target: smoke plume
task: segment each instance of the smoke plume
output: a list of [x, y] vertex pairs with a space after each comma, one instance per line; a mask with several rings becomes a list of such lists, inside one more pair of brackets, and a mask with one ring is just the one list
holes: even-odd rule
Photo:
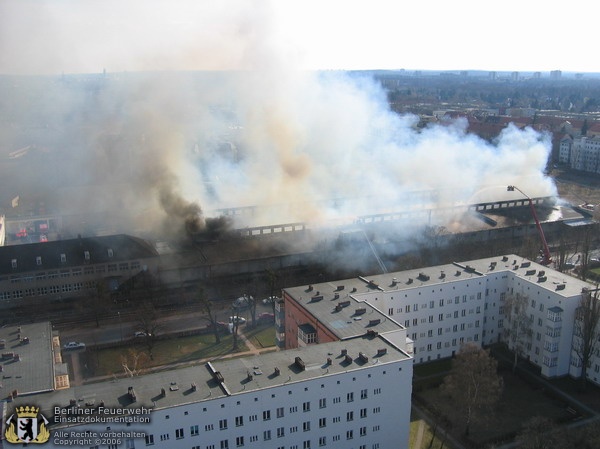
[[[196, 234], [208, 228], [213, 232], [229, 225], [237, 227], [304, 221], [314, 224], [353, 219], [361, 215], [415, 207], [415, 192], [437, 192], [419, 201], [438, 206], [503, 198], [508, 184], [517, 185], [532, 197], [556, 194], [553, 183], [542, 174], [550, 151], [550, 139], [531, 130], [509, 127], [492, 144], [467, 133], [465, 122], [416, 130], [417, 117], [397, 115], [389, 110], [384, 90], [371, 78], [344, 72], [313, 72], [294, 69], [294, 49], [283, 49], [272, 33], [275, 27], [268, 2], [181, 2], [176, 8], [169, 2], [120, 2], [115, 15], [113, 2], [38, 2], [41, 6], [9, 0], [0, 5], [0, 83], [1, 147], [4, 155], [29, 146], [34, 149], [5, 169], [7, 192], [2, 200], [4, 208], [14, 195], [39, 199], [64, 214], [96, 213], [98, 219], [120, 233], [157, 229]], [[38, 29], [32, 39], [14, 39], [25, 29]], [[239, 208], [236, 214], [225, 215], [230, 208]]]

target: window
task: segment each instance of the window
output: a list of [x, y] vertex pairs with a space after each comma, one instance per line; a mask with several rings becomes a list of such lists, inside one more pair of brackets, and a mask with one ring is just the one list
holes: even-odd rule
[[239, 436], [237, 437], [236, 438], [236, 446], [240, 447], [243, 446], [244, 446], [244, 436]]
[[277, 437], [280, 438], [285, 436], [285, 432], [284, 427], [280, 427], [278, 428], [277, 429]]
[[224, 430], [227, 429], [227, 419], [221, 419], [219, 422], [219, 426], [220, 430]]
[[167, 441], [171, 438], [170, 437], [168, 433], [164, 434], [161, 434], [160, 437], [160, 441]]
[[266, 441], [271, 439], [271, 430], [265, 430], [263, 433], [263, 439]]
[[410, 305], [407, 305], [406, 307], [406, 311], [407, 313], [411, 311]]
[[178, 428], [180, 429], [176, 429], [176, 437], [177, 439], [181, 439], [184, 438], [184, 432], [183, 428]]
[[276, 414], [277, 418], [281, 418], [284, 417], [284, 408], [282, 407], [280, 407], [276, 409]]
[[199, 426], [197, 425], [192, 425], [194, 426], [190, 426], [190, 432], [191, 436], [198, 436], [199, 434]]
[[66, 263], [66, 254], [62, 253], [61, 255], [60, 253], [60, 259], [61, 263]]
[[375, 388], [374, 390], [374, 394], [377, 395], [377, 394], [381, 394], [381, 388]]
[[367, 430], [366, 425], [365, 427], [361, 427], [360, 430], [360, 436], [365, 436], [367, 432]]
[[310, 440], [305, 440], [303, 443], [303, 449], [310, 449], [311, 447], [311, 445]]
[[269, 420], [271, 419], [270, 414], [270, 410], [265, 410], [267, 411], [263, 411], [263, 420]]
[[214, 425], [212, 424], [206, 424], [205, 427], [205, 431], [209, 431], [214, 430]]
[[326, 444], [326, 438], [327, 437], [323, 436], [319, 438], [319, 446], [325, 446]]
[[353, 430], [348, 430], [346, 433], [346, 439], [348, 440], [353, 439]]
[[305, 432], [310, 431], [310, 421], [307, 421], [303, 422], [303, 431]]
[[320, 428], [325, 427], [326, 427], [326, 417], [321, 417], [319, 420], [319, 426]]
[[353, 411], [349, 411], [348, 413], [347, 411], [347, 421], [353, 421]]
[[347, 393], [347, 402], [353, 402], [353, 392], [349, 392], [351, 393]]
[[147, 446], [152, 445], [154, 445], [154, 438], [152, 434], [146, 434], [145, 437], [145, 442]]
[[361, 399], [366, 399], [368, 396], [368, 391], [367, 389], [363, 389], [362, 391], [361, 389]]
[[326, 408], [326, 398], [322, 398], [320, 399], [319, 400], [319, 408]]
[[238, 416], [236, 417], [235, 418], [235, 425], [239, 427], [239, 426], [243, 426], [243, 416]]
[[303, 412], [307, 412], [310, 411], [310, 402], [304, 402], [303, 405]]

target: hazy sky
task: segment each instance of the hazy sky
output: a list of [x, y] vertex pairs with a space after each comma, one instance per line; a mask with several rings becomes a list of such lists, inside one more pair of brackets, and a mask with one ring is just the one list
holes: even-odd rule
[[151, 70], [258, 69], [269, 67], [311, 69], [407, 69], [543, 71], [555, 70], [589, 72], [600, 72], [600, 60], [593, 57], [592, 48], [596, 39], [595, 26], [588, 2], [573, 0], [568, 3], [568, 10], [541, 0], [506, 0], [494, 3], [457, 0], [402, 1], [398, 0], [208, 0], [0, 0], [0, 73], [62, 73]]

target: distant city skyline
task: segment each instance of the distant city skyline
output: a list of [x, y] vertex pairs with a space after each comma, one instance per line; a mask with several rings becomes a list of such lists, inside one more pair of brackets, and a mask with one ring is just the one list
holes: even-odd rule
[[438, 1], [405, 3], [391, 0], [349, 1], [284, 0], [276, 1], [199, 1], [181, 0], [175, 3], [164, 0], [97, 1], [47, 0], [38, 1], [4, 0], [0, 4], [0, 74], [38, 74], [111, 72], [157, 70], [228, 70], [232, 69], [369, 70], [377, 69], [548, 72], [555, 70], [566, 72], [600, 72], [600, 61], [592, 57], [589, 47], [595, 38], [592, 14], [585, 14], [589, 4], [576, 0], [569, 4], [570, 17], [561, 9], [540, 1], [520, 2], [509, 0], [496, 5], [459, 0], [452, 2]]

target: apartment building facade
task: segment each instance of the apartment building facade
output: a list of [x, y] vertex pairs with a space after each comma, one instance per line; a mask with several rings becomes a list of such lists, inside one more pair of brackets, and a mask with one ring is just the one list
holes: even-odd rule
[[[291, 347], [304, 338], [302, 331], [310, 321], [305, 316], [313, 316], [327, 332], [317, 332], [311, 342], [316, 344], [329, 333], [343, 339], [339, 321], [332, 311], [329, 317], [317, 308], [307, 296], [310, 290], [325, 296], [333, 310], [340, 301], [349, 302], [348, 309], [361, 308], [360, 304], [366, 304], [404, 328], [408, 339], [414, 347], [414, 363], [422, 363], [453, 356], [464, 343], [471, 342], [484, 345], [505, 341], [513, 348], [516, 344], [508, 339], [509, 300], [523, 297], [527, 304], [525, 312], [528, 321], [530, 334], [521, 343], [523, 347], [521, 355], [540, 368], [542, 375], [548, 378], [570, 375], [577, 376], [580, 369], [572, 349], [574, 322], [583, 292], [594, 288], [591, 284], [514, 255], [496, 257], [407, 271], [337, 281], [310, 286], [302, 286], [284, 290], [280, 339], [285, 340], [285, 347]], [[592, 362], [592, 368], [588, 374], [591, 381], [600, 383], [600, 356], [596, 353]], [[343, 284], [348, 293], [335, 299], [335, 291]]]
[[[78, 443], [78, 447], [97, 449], [101, 447], [135, 449], [229, 449], [240, 448], [315, 449], [319, 448], [394, 449], [408, 449], [413, 358], [383, 335], [365, 334], [348, 339], [285, 351], [268, 352], [260, 355], [218, 360], [201, 365], [92, 384], [40, 395], [17, 397], [8, 402], [1, 402], [3, 437], [11, 414], [20, 407], [35, 405], [49, 422], [50, 438], [45, 447], [62, 447]], [[100, 410], [125, 410], [124, 419], [117, 422], [106, 421], [118, 413], [104, 415]], [[104, 422], [91, 422], [98, 417], [104, 417]], [[78, 417], [81, 423], [65, 422]]]

